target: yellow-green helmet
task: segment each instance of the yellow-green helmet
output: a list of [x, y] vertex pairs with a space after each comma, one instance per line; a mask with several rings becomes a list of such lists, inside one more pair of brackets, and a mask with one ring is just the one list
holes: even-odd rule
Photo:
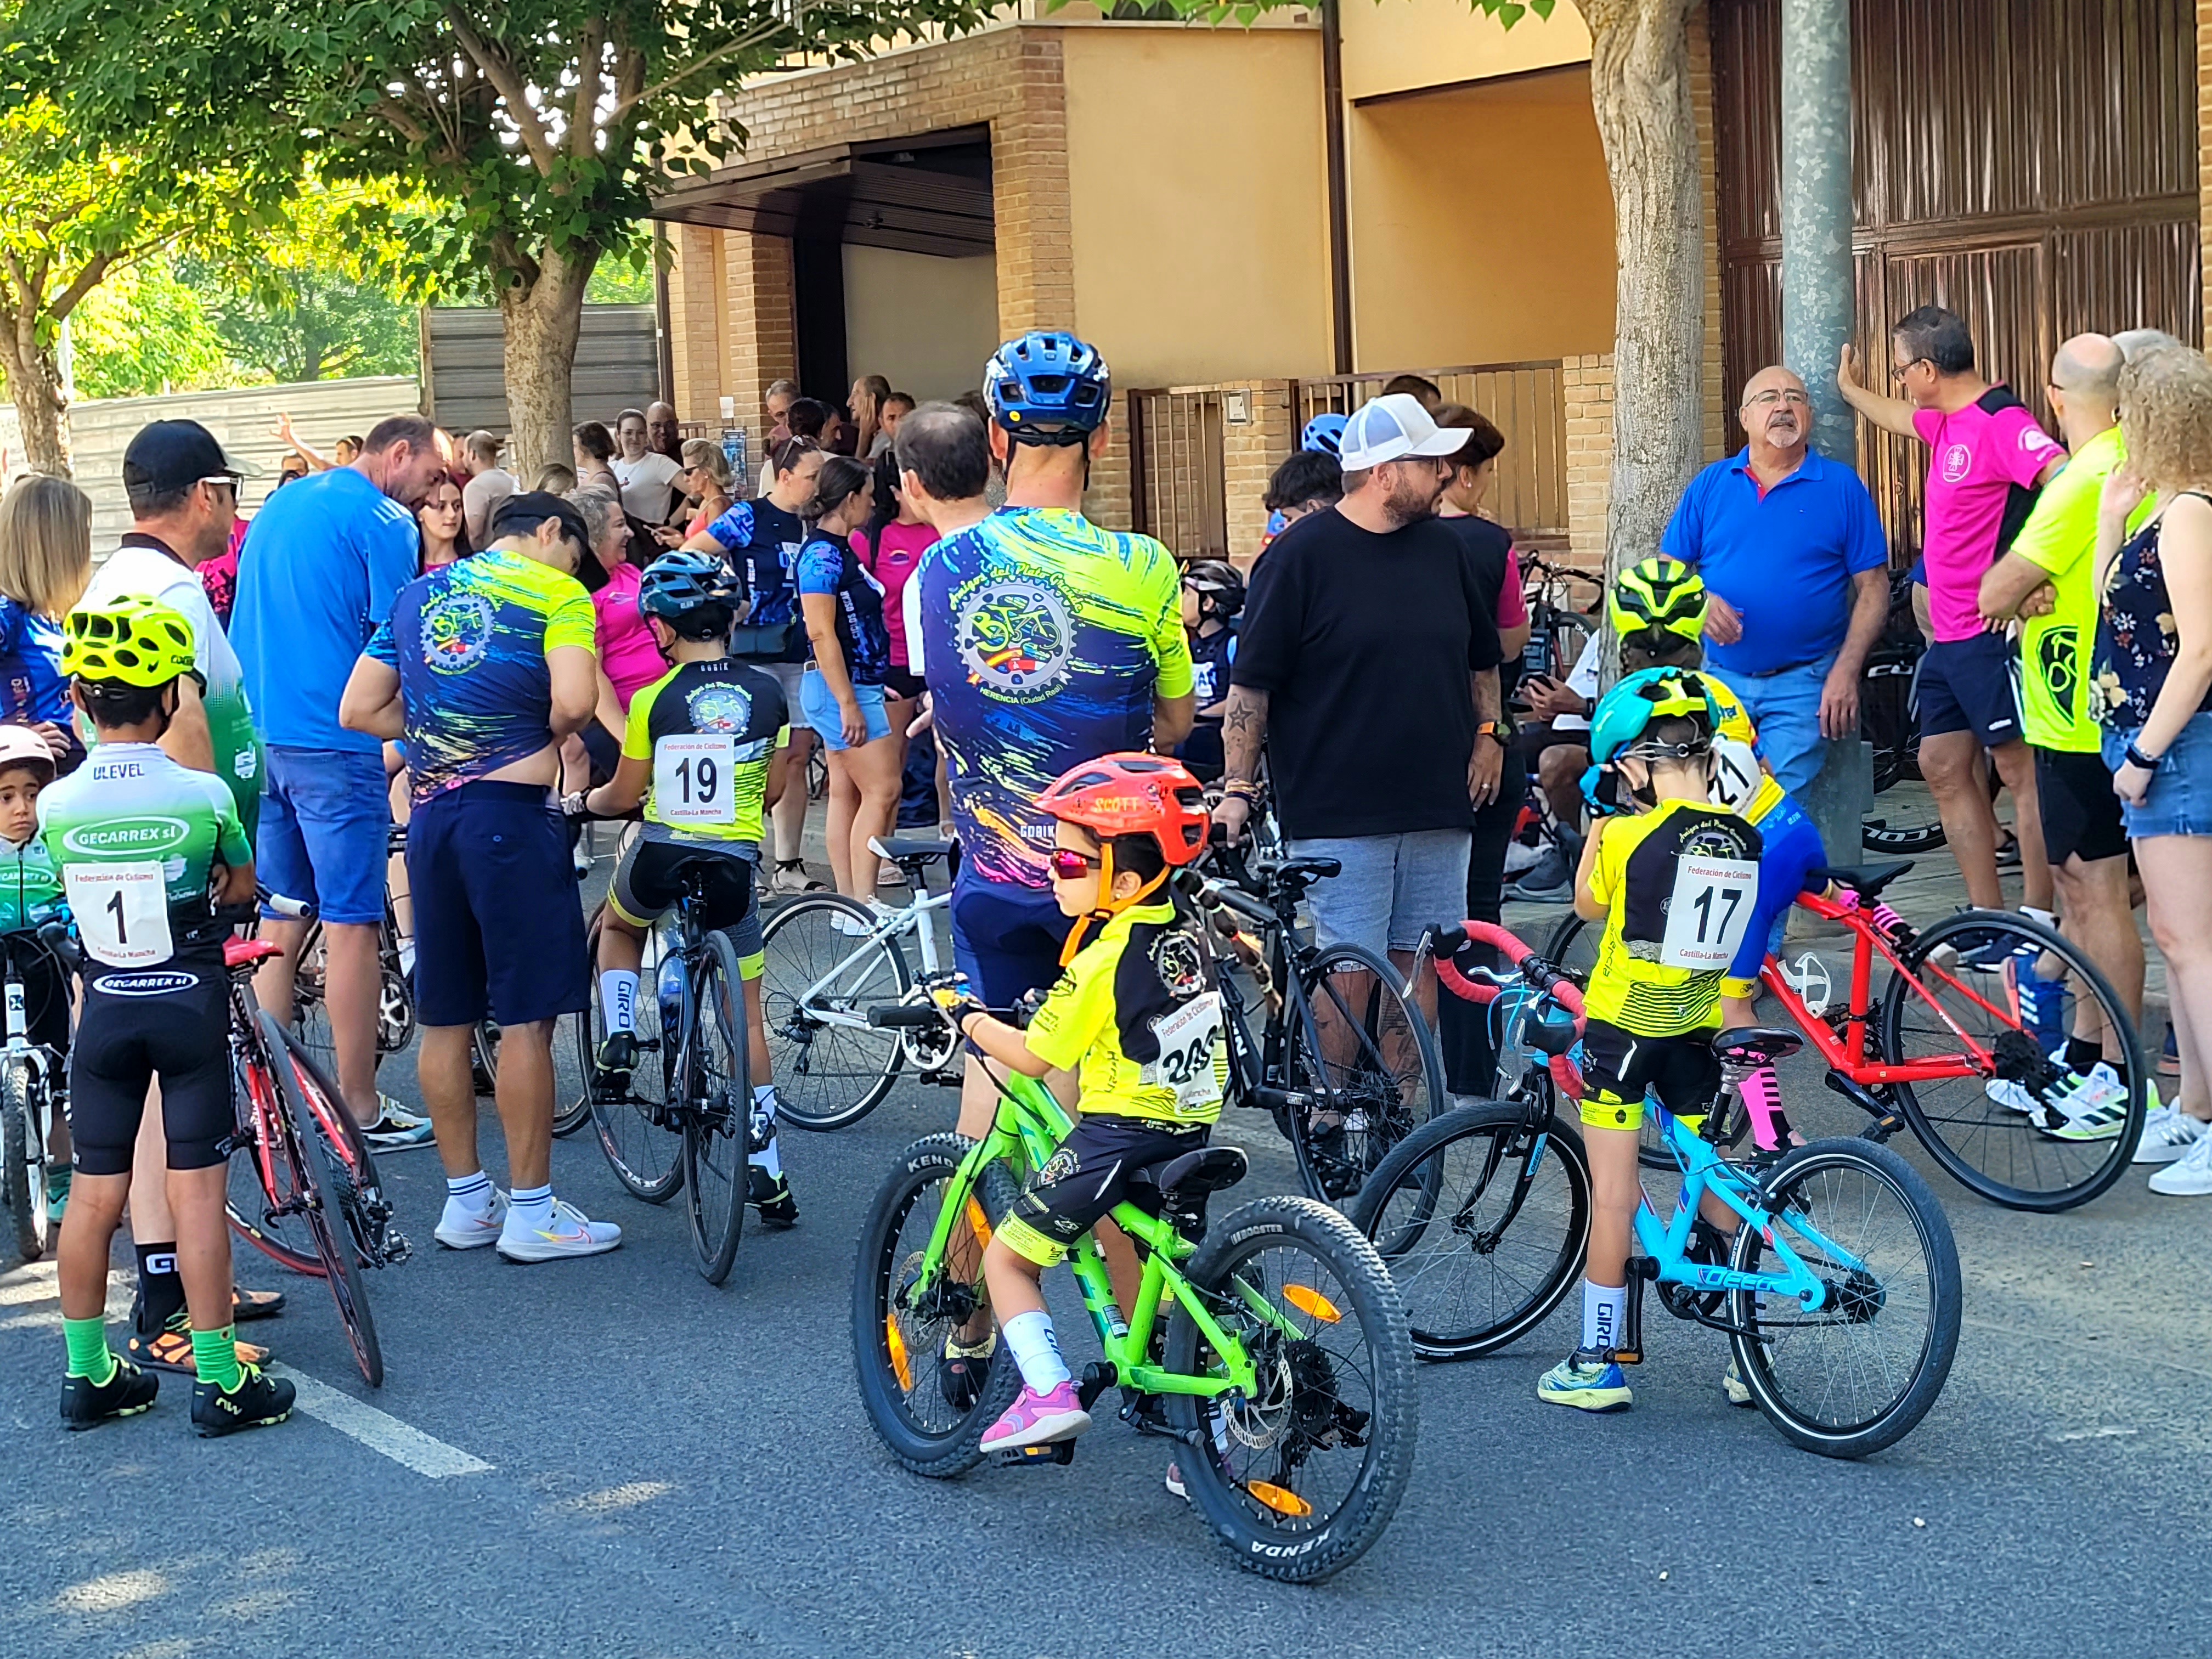
[[1701, 634], [1707, 608], [1707, 589], [1697, 573], [1676, 559], [1663, 555], [1645, 558], [1621, 574], [1608, 593], [1608, 613], [1617, 634], [1624, 640], [1650, 629], [1696, 641]]
[[150, 688], [161, 687], [196, 669], [195, 640], [191, 623], [179, 611], [147, 597], [131, 595], [71, 611], [64, 619], [65, 639], [61, 667], [64, 676]]

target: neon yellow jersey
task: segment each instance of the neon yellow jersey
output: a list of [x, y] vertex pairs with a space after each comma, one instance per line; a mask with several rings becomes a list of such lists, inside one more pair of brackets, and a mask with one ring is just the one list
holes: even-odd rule
[[1589, 887], [1593, 897], [1608, 908], [1598, 957], [1584, 995], [1589, 1014], [1638, 1036], [1669, 1036], [1719, 1026], [1722, 979], [1753, 920], [1763, 844], [1759, 830], [1734, 811], [1678, 798], [1663, 801], [1650, 813], [1605, 819]]
[[[1765, 821], [1788, 795], [1765, 769], [1756, 730], [1741, 700], [1717, 675], [1700, 671], [1689, 671], [1711, 699], [1719, 714], [1715, 737], [1737, 746], [1733, 754], [1726, 746], [1719, 750], [1720, 783], [1740, 816], [1753, 824]], [[1753, 772], [1750, 777], [1731, 777], [1731, 773]]]
[[773, 677], [740, 660], [725, 658], [682, 664], [637, 692], [630, 704], [621, 754], [628, 760], [652, 762], [653, 782], [644, 806], [647, 839], [679, 842], [759, 843], [763, 835], [764, 803], [774, 751], [789, 742], [788, 713], [780, 684]]
[[1081, 1113], [1129, 1117], [1178, 1127], [1209, 1124], [1219, 1119], [1227, 1072], [1219, 995], [1210, 988], [1205, 946], [1167, 902], [1133, 906], [1111, 917], [1069, 964], [1026, 1029], [1030, 1050], [1056, 1068], [1078, 1070]]

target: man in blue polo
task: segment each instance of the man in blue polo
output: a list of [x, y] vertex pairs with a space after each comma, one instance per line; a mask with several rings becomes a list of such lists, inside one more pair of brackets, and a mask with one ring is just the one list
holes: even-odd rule
[[1710, 593], [1705, 665], [1734, 690], [1747, 708], [1776, 779], [1793, 794], [1803, 791], [1821, 769], [1825, 740], [1858, 735], [1860, 674], [1887, 616], [1887, 544], [1872, 497], [1854, 470], [1810, 451], [1811, 404], [1801, 378], [1779, 366], [1763, 368], [1747, 383], [1739, 416], [1750, 440], [1742, 452], [1707, 466], [1691, 483], [1662, 538], [1662, 550], [1700, 571]]

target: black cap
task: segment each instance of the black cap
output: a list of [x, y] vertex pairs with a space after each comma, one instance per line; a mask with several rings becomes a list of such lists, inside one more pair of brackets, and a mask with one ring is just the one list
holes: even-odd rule
[[228, 476], [234, 479], [253, 476], [253, 471], [229, 457], [212, 434], [201, 423], [189, 419], [156, 422], [142, 428], [132, 439], [123, 459], [123, 477], [126, 490], [142, 490], [166, 495], [185, 489], [204, 478]]
[[561, 521], [564, 538], [574, 542], [583, 552], [574, 577], [590, 592], [605, 586], [608, 575], [592, 550], [591, 535], [580, 512], [566, 498], [544, 490], [517, 493], [505, 497], [494, 507], [488, 526], [489, 540], [496, 541], [507, 537], [531, 537], [548, 518]]

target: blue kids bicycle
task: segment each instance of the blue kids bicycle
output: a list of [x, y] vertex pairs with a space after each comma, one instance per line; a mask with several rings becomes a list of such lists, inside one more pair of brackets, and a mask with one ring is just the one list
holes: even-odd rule
[[[1617, 1361], [1641, 1361], [1643, 1290], [1652, 1283], [1667, 1312], [1728, 1334], [1735, 1362], [1724, 1383], [1734, 1403], [1758, 1406], [1793, 1444], [1827, 1456], [1860, 1458], [1893, 1444], [1918, 1425], [1943, 1388], [1955, 1352], [1961, 1312], [1960, 1271], [1948, 1220], [1924, 1180], [1893, 1150], [1862, 1139], [1823, 1139], [1777, 1155], [1730, 1156], [1742, 1129], [1736, 1085], [1754, 1065], [1794, 1054], [1804, 1040], [1797, 1033], [1747, 1028], [1714, 1034], [1723, 1080], [1702, 1117], [1677, 1116], [1649, 1101], [1683, 1187], [1665, 1219], [1646, 1193], [1633, 1220], [1638, 1251], [1628, 1261], [1630, 1295]], [[1469, 921], [1432, 933], [1438, 979], [1457, 995], [1492, 1007], [1504, 1048], [1522, 1056], [1519, 1079], [1503, 1099], [1462, 1107], [1427, 1122], [1391, 1151], [1366, 1184], [1351, 1217], [1392, 1269], [1421, 1358], [1462, 1360], [1496, 1351], [1540, 1326], [1579, 1279], [1589, 1232], [1591, 1182], [1579, 1127], [1557, 1103], [1580, 1098], [1581, 1079], [1573, 1056], [1583, 1022], [1580, 993], [1550, 963], [1500, 927]], [[1454, 958], [1470, 942], [1501, 951], [1511, 969], [1461, 969]], [[1700, 1213], [1711, 1199], [1729, 1213], [1723, 1225]]]

